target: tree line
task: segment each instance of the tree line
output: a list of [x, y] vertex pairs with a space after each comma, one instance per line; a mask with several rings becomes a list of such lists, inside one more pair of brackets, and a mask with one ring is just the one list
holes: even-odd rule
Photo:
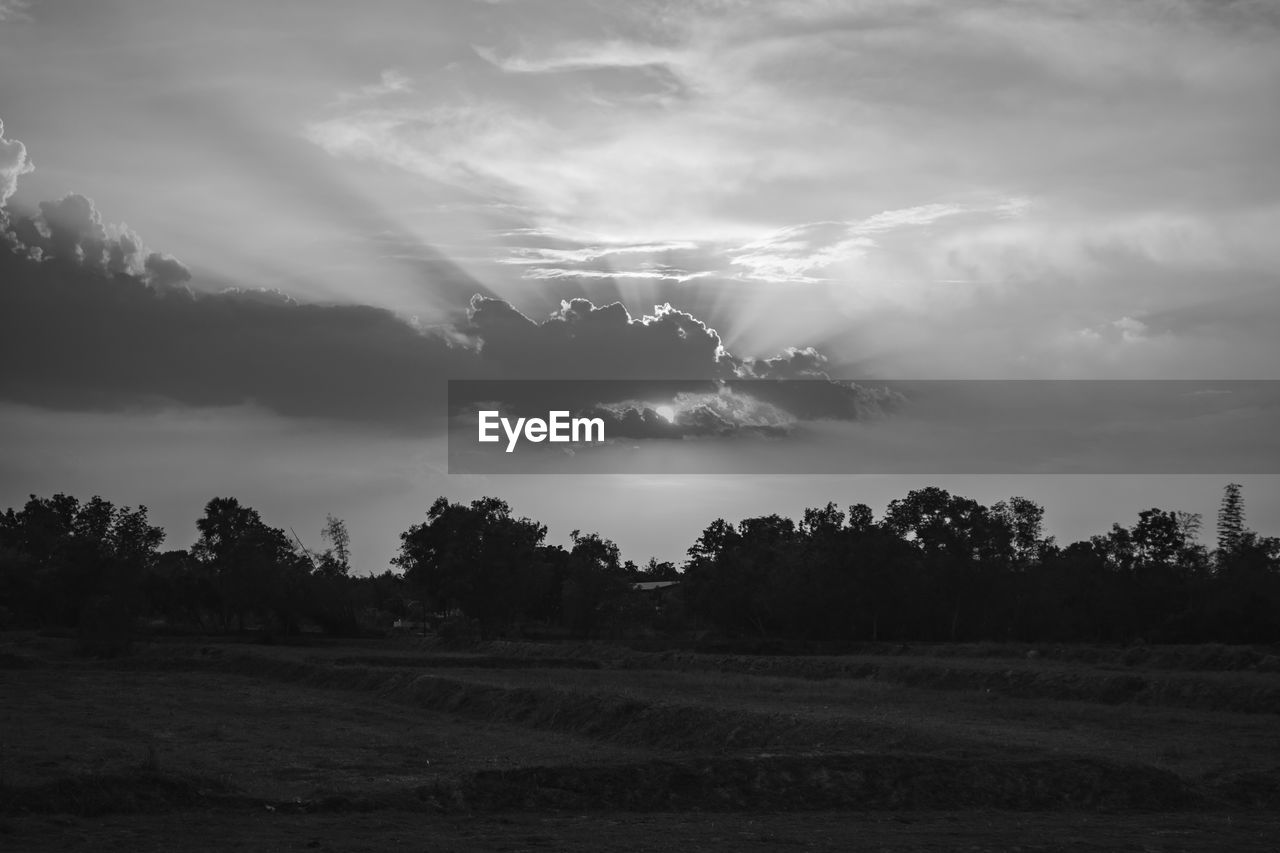
[[644, 567], [622, 558], [617, 544], [597, 534], [573, 530], [569, 548], [545, 543], [546, 525], [514, 514], [507, 503], [492, 496], [461, 504], [439, 497], [421, 522], [403, 532], [394, 568], [379, 575], [353, 574], [347, 526], [330, 515], [321, 532], [327, 547], [318, 553], [234, 498], [213, 498], [197, 521], [198, 539], [190, 548], [160, 551], [165, 533], [149, 521], [146, 507], [119, 507], [97, 496], [84, 503], [61, 493], [0, 514], [0, 627], [65, 627], [77, 629], [86, 652], [113, 653], [138, 627], [205, 632], [258, 632], [269, 638], [316, 629], [335, 636], [385, 631], [398, 622], [479, 638], [516, 635], [686, 639], [695, 632], [727, 638], [835, 643], [890, 641], [1280, 642], [1280, 540], [1246, 529], [1241, 488], [1231, 483], [1224, 491], [1214, 550], [1200, 543], [1200, 516], [1154, 508], [1140, 513], [1137, 522], [1062, 547], [1043, 531], [1044, 508], [1021, 496], [989, 505], [931, 486], [892, 501], [879, 519], [867, 505], [810, 507], [798, 521], [777, 514], [709, 524], [690, 548], [683, 567], [650, 559]]
[[1197, 541], [1202, 521], [1198, 515], [1154, 508], [1142, 512], [1133, 527], [1113, 524], [1109, 532], [1063, 546], [1043, 534], [1043, 507], [1023, 497], [987, 505], [931, 486], [891, 502], [879, 521], [864, 504], [806, 510], [800, 523], [775, 515], [743, 520], [735, 526], [718, 519], [706, 528], [689, 553], [684, 586], [689, 609], [725, 631], [818, 640], [989, 640], [1123, 642], [1280, 642], [1280, 540], [1245, 530], [1240, 486], [1227, 485], [1219, 521], [1218, 549], [1211, 551]]

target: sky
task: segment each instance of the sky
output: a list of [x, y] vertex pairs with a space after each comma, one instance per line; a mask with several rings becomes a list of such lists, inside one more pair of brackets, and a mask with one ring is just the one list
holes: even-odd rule
[[[863, 501], [877, 510], [909, 489], [935, 483], [989, 503], [1019, 493], [1045, 503], [1049, 528], [1065, 540], [1095, 534], [1152, 506], [1213, 515], [1226, 482], [1242, 482], [1250, 525], [1272, 535], [1280, 526], [1274, 442], [1222, 463], [1173, 466], [1166, 475], [1022, 473], [816, 475], [814, 461], [856, 441], [864, 410], [836, 418], [793, 475], [723, 474], [451, 475], [442, 417], [446, 379], [811, 379], [816, 385], [899, 380], [1274, 380], [1280, 359], [1280, 159], [1280, 6], [1267, 0], [949, 2], [450, 0], [411, 2], [120, 0], [0, 0], [0, 508], [59, 491], [148, 506], [175, 548], [189, 546], [204, 502], [232, 494], [316, 547], [327, 512], [348, 520], [357, 567], [379, 572], [438, 494], [462, 501], [493, 493], [549, 525], [553, 543], [579, 528], [617, 540], [627, 558], [678, 559], [710, 520]], [[1194, 456], [1223, 443], [1220, 422], [1203, 421], [1183, 447]], [[1274, 425], [1275, 399], [1248, 407], [1252, 425]]]

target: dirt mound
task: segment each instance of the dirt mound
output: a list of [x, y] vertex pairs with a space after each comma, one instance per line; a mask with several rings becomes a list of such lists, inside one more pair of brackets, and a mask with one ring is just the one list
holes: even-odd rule
[[[594, 658], [605, 668], [709, 671], [810, 679], [873, 679], [925, 689], [983, 691], [1019, 697], [1114, 704], [1129, 703], [1193, 709], [1250, 713], [1280, 713], [1280, 681], [1270, 674], [1271, 664], [1254, 666], [1257, 671], [1132, 672], [1133, 661], [1111, 663], [1112, 669], [1083, 669], [1044, 664], [1042, 656], [1004, 664], [991, 660], [992, 655], [963, 654], [963, 647], [933, 658], [907, 654], [871, 657], [771, 656], [696, 653], [687, 651], [641, 652], [595, 645], [585, 646], [570, 656], [559, 650], [559, 656], [573, 659]], [[1184, 661], [1185, 668], [1243, 666], [1243, 660], [1265, 660], [1253, 650], [1208, 646], [1154, 653], [1171, 666], [1175, 660]], [[536, 644], [493, 642], [485, 650], [511, 658], [537, 659], [555, 648]], [[1110, 657], [1122, 657], [1124, 653], [1115, 650]]]
[[556, 809], [650, 811], [778, 811], [912, 809], [1091, 810], [1171, 810], [1198, 807], [1206, 801], [1172, 773], [1151, 768], [1119, 765], [1083, 759], [1012, 762], [961, 760], [919, 756], [873, 755], [829, 755], [825, 756], [770, 756], [674, 762], [662, 761], [615, 767], [544, 767], [480, 773], [453, 786], [442, 786], [421, 793], [435, 806], [448, 810], [511, 811]]
[[191, 659], [190, 665], [315, 687], [365, 692], [388, 700], [492, 722], [500, 722], [575, 734], [626, 745], [701, 752], [805, 746], [817, 743], [842, 744], [855, 749], [872, 742], [893, 742], [900, 734], [889, 726], [834, 720], [817, 720], [800, 715], [733, 711], [697, 705], [646, 701], [621, 695], [550, 687], [507, 687], [390, 668], [339, 667], [283, 661], [244, 654], [220, 659]]

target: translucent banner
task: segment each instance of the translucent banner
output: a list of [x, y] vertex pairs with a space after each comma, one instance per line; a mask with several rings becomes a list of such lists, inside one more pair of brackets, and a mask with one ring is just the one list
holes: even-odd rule
[[603, 473], [726, 474], [1280, 474], [1280, 382], [1255, 380], [1087, 381], [857, 381], [806, 379], [798, 380], [450, 380], [448, 398], [450, 473], [496, 474]]

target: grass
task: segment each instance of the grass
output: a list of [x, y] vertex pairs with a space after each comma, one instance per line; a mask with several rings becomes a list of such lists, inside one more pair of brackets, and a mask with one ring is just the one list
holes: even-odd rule
[[[91, 661], [72, 656], [69, 639], [0, 643], [0, 696], [0, 843], [6, 826], [29, 842], [41, 815], [132, 816], [146, 826], [160, 826], [166, 814], [220, 812], [237, 821], [249, 814], [302, 815], [383, 813], [393, 822], [412, 814], [624, 813], [641, 811], [749, 814], [766, 811], [996, 814], [1185, 812], [1251, 814], [1280, 809], [1280, 748], [1269, 703], [1280, 676], [1259, 671], [1119, 667], [1112, 661], [1032, 657], [986, 648], [971, 652], [802, 658], [648, 653], [606, 648], [491, 643], [466, 653], [412, 641], [264, 647], [212, 641], [156, 643], [123, 661]], [[1220, 690], [1238, 696], [1228, 703], [1188, 701]], [[1112, 694], [1099, 687], [1109, 679], [1130, 679]], [[1204, 661], [1223, 654], [1214, 651], [1185, 657]]]

